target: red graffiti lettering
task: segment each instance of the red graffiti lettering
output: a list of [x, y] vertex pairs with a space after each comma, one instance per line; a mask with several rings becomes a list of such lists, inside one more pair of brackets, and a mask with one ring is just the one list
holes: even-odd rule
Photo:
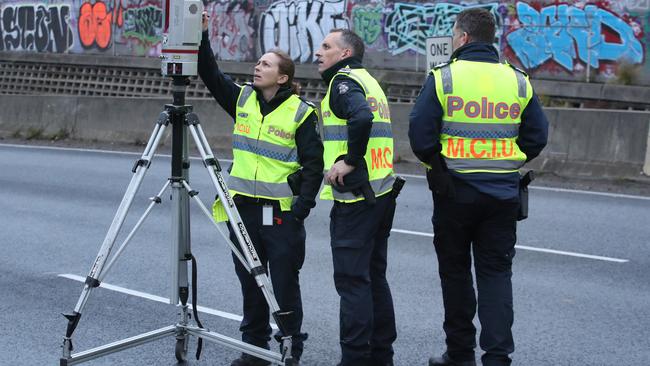
[[115, 8], [113, 12], [109, 11], [105, 3], [101, 1], [98, 1], [93, 4], [87, 2], [81, 5], [79, 12], [78, 23], [78, 29], [80, 41], [85, 48], [89, 48], [95, 45], [101, 49], [105, 49], [110, 45], [112, 34], [112, 23], [115, 22], [120, 28], [123, 24], [123, 9], [120, 2]]

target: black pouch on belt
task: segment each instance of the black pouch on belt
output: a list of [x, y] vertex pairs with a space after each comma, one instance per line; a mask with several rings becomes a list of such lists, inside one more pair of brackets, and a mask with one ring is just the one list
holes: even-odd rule
[[517, 221], [522, 221], [528, 217], [529, 195], [528, 190], [528, 186], [534, 179], [534, 171], [531, 170], [521, 177], [519, 183], [519, 209], [518, 214]]

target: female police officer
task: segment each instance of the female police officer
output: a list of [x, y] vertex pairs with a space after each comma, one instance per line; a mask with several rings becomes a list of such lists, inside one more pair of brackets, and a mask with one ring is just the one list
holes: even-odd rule
[[[305, 246], [305, 233], [303, 221], [315, 205], [315, 198], [323, 178], [323, 146], [317, 131], [317, 117], [313, 107], [295, 95], [297, 84], [293, 83], [295, 66], [290, 57], [282, 51], [274, 50], [262, 55], [255, 65], [252, 84], [238, 85], [219, 70], [209, 43], [208, 31], [208, 15], [203, 14], [203, 37], [199, 52], [199, 75], [218, 103], [235, 121], [233, 136], [233, 163], [228, 182], [228, 186], [261, 261], [269, 269], [276, 299], [281, 310], [294, 312], [284, 326], [292, 337], [292, 355], [296, 361], [300, 358], [306, 334], [301, 333], [302, 308], [298, 274], [304, 260]], [[268, 306], [254, 279], [233, 255], [237, 275], [240, 281], [243, 295], [243, 318], [240, 328], [243, 341], [267, 349], [271, 333]], [[233, 361], [231, 366], [268, 365], [268, 362], [243, 353], [240, 358]], [[300, 170], [301, 179], [298, 184], [289, 185], [287, 178]], [[215, 219], [221, 219], [222, 206], [215, 204]]]

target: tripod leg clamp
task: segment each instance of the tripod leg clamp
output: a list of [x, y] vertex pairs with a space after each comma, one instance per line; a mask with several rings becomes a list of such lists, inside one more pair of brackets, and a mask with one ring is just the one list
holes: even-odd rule
[[131, 171], [134, 173], [136, 172], [138, 167], [140, 166], [144, 166], [147, 168], [149, 167], [151, 162], [145, 159], [138, 159], [134, 164]]
[[207, 167], [214, 166], [216, 171], [221, 172], [222, 170], [222, 169], [218, 161], [214, 158], [208, 158], [203, 161], [203, 162], [206, 168]]
[[292, 359], [293, 361], [292, 350], [292, 337], [290, 336], [285, 336], [283, 337], [282, 338], [282, 359], [286, 364], [291, 365], [293, 364]]
[[87, 277], [85, 281], [85, 284], [92, 288], [95, 288], [100, 286], [100, 281], [92, 277], [88, 276]]

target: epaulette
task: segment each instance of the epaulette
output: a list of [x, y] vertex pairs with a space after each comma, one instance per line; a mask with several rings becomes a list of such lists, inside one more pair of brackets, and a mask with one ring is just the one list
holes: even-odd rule
[[506, 64], [516, 71], [522, 73], [524, 76], [528, 77], [528, 74], [523, 70], [507, 62], [506, 63]]
[[305, 99], [304, 97], [300, 96], [298, 96], [300, 100], [313, 108], [317, 108], [315, 104], [314, 103], [310, 101]]
[[441, 68], [452, 63], [454, 61], [452, 60], [438, 64], [433, 67], [434, 70], [436, 70]]
[[247, 86], [253, 87], [253, 83], [251, 82], [245, 82], [241, 84], [240, 84], [236, 82], [235, 81], [235, 85], [240, 88]]
[[346, 73], [348, 74], [352, 72], [352, 69], [348, 67], [343, 67], [345, 68], [341, 68], [337, 73]]

